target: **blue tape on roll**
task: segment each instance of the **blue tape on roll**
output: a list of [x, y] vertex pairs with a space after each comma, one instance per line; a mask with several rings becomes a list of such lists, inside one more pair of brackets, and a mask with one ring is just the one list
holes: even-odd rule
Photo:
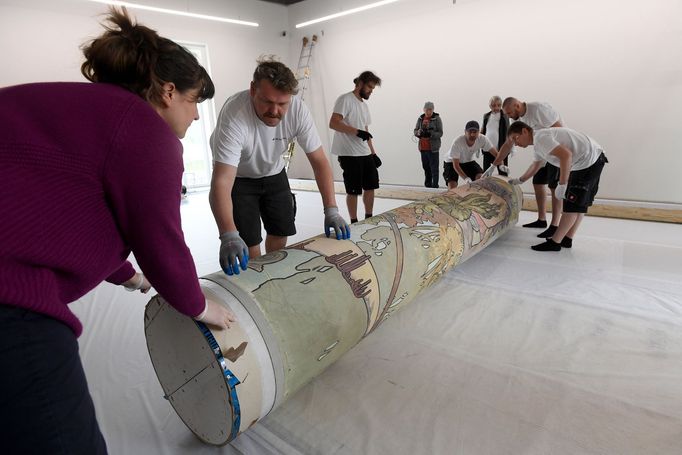
[[242, 382], [234, 375], [228, 367], [225, 359], [223, 356], [219, 346], [212, 333], [204, 323], [198, 321], [194, 321], [200, 329], [212, 349], [216, 359], [221, 366], [227, 387], [229, 391], [228, 398], [232, 413], [232, 423], [230, 436], [228, 441], [232, 441], [237, 435], [239, 431], [241, 416], [239, 400], [235, 387]]

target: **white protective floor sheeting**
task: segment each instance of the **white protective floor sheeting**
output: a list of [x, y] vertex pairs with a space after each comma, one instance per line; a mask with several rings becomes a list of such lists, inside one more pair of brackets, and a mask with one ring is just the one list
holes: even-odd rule
[[[538, 253], [529, 249], [539, 231], [519, 227], [535, 217], [534, 213], [522, 212], [519, 225], [466, 263], [453, 270], [288, 401], [230, 445], [220, 448], [204, 445], [190, 433], [163, 397], [146, 349], [143, 327], [144, 306], [149, 297], [104, 283], [74, 305], [86, 328], [79, 345], [100, 425], [112, 454], [467, 454], [682, 454], [682, 237], [679, 225], [586, 217], [572, 249], [556, 253]], [[205, 193], [191, 194], [182, 209], [186, 237], [201, 276], [217, 270], [218, 237]], [[297, 241], [319, 234], [323, 218], [319, 194], [298, 192]], [[375, 214], [402, 205], [407, 201], [378, 200]], [[337, 199], [345, 216], [342, 195]]]

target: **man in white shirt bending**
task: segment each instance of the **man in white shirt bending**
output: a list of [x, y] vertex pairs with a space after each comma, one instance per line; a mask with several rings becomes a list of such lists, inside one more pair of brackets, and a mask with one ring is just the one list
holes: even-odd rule
[[520, 121], [510, 125], [509, 136], [514, 145], [524, 148], [530, 145], [534, 145], [534, 161], [522, 176], [509, 182], [513, 184], [520, 184], [538, 172], [548, 162], [560, 169], [556, 196], [563, 201], [563, 211], [560, 222], [554, 234], [543, 243], [531, 247], [537, 251], [560, 251], [562, 247], [571, 248], [573, 239], [585, 214], [594, 201], [603, 167], [608, 162], [601, 146], [595, 140], [584, 134], [568, 128], [560, 127], [537, 130]]
[[221, 268], [229, 275], [239, 274], [239, 270], [246, 270], [249, 258], [261, 256], [261, 218], [267, 234], [265, 244], [266, 253], [286, 247], [287, 236], [295, 234], [295, 208], [285, 169], [283, 155], [291, 141], [296, 139], [311, 164], [324, 206], [324, 229], [327, 237], [333, 229], [338, 240], [350, 238], [350, 229], [338, 212], [335, 196], [332, 171], [323, 149], [309, 110], [296, 94], [298, 82], [291, 70], [281, 63], [268, 58], [258, 61], [249, 90], [239, 92], [228, 99], [222, 108], [210, 140], [214, 163], [209, 199], [221, 238], [220, 257]]
[[448, 161], [452, 163], [452, 168], [456, 174], [455, 176], [446, 176], [449, 188], [453, 188], [457, 186], [458, 179], [462, 178], [464, 183], [479, 179], [483, 174], [484, 171], [476, 159], [481, 157], [481, 151], [490, 153], [494, 157], [498, 157], [498, 152], [489, 139], [485, 136], [480, 134], [480, 127], [477, 121], [471, 120], [465, 126], [465, 133], [454, 140], [452, 145], [448, 153]]
[[[561, 200], [556, 198], [554, 193], [557, 185], [558, 169], [548, 163], [545, 169], [541, 169], [533, 178], [533, 185], [538, 211], [538, 220], [524, 225], [522, 227], [537, 228], [548, 228], [537, 236], [543, 238], [551, 237], [558, 226], [562, 211]], [[523, 121], [535, 130], [554, 127], [561, 127], [565, 125], [560, 115], [546, 102], [524, 102], [512, 97], [507, 97], [503, 103], [502, 109], [511, 119]], [[548, 185], [552, 195], [552, 216], [551, 225], [547, 227], [546, 216], [546, 189]], [[495, 164], [500, 164], [512, 149], [512, 145], [508, 139], [500, 149], [500, 156], [495, 160]]]

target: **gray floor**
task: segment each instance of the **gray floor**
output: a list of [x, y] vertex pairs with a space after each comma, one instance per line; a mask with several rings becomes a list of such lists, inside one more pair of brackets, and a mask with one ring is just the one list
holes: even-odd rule
[[[453, 270], [288, 401], [230, 445], [220, 448], [205, 446], [190, 433], [164, 399], [147, 354], [143, 330], [143, 313], [148, 297], [104, 283], [74, 305], [86, 328], [79, 344], [100, 424], [112, 454], [261, 453], [322, 454], [637, 454], [646, 453], [679, 454], [682, 441], [682, 238], [678, 225], [586, 217], [572, 249], [556, 253], [537, 253], [529, 249], [538, 231], [519, 227], [536, 215], [522, 211], [520, 224], [472, 259]], [[191, 194], [182, 209], [185, 233], [200, 276], [217, 270], [217, 234], [205, 193]], [[319, 194], [299, 192], [298, 241], [321, 233], [323, 216]], [[375, 214], [402, 205], [406, 201], [378, 200]]]

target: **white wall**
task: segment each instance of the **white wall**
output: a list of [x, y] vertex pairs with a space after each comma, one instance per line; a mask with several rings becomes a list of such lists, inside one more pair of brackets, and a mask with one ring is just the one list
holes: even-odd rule
[[[491, 94], [549, 102], [561, 113], [567, 125], [591, 135], [605, 147], [611, 162], [604, 172], [599, 197], [639, 201], [682, 203], [682, 179], [677, 178], [682, 165], [682, 135], [678, 133], [678, 107], [682, 101], [682, 3], [678, 0], [651, 0], [647, 2], [626, 2], [615, 0], [456, 0], [408, 0], [297, 30], [293, 24], [363, 4], [369, 0], [309, 0], [287, 7], [251, 0], [144, 0], [146, 4], [255, 21], [262, 25], [255, 28], [169, 16], [157, 13], [133, 11], [139, 21], [174, 39], [208, 44], [212, 73], [217, 89], [215, 104], [217, 110], [231, 93], [247, 88], [258, 55], [274, 52], [293, 68], [298, 60], [302, 35], [319, 35], [307, 101], [311, 106], [326, 149], [330, 150], [331, 134], [327, 126], [335, 98], [353, 88], [352, 81], [365, 68], [375, 71], [385, 81], [370, 100], [376, 148], [384, 162], [380, 175], [383, 183], [421, 185], [423, 173], [411, 132], [425, 100], [433, 100], [445, 123], [443, 156], [468, 119], [481, 120]], [[83, 0], [0, 0], [0, 44], [3, 54], [0, 86], [43, 80], [84, 80], [78, 71], [82, 59], [78, 46], [101, 32], [98, 16], [106, 7]], [[305, 159], [299, 152], [291, 169], [292, 177], [312, 177]], [[512, 172], [518, 175], [530, 162], [530, 151], [522, 151], [512, 161]], [[338, 166], [332, 158], [338, 179]]]
[[[258, 57], [262, 54], [278, 54], [287, 62], [289, 39], [281, 36], [281, 32], [288, 27], [286, 7], [253, 0], [194, 0], [190, 2], [182, 0], [145, 0], [138, 3], [186, 11], [202, 13], [234, 18], [260, 23], [258, 28], [188, 18], [139, 10], [129, 10], [139, 22], [156, 30], [163, 36], [180, 41], [208, 44], [212, 79], [216, 85], [215, 105], [218, 110], [227, 97], [240, 90], [247, 89]], [[103, 28], [99, 25], [107, 6], [82, 0], [0, 0], [0, 47], [3, 52], [3, 66], [0, 72], [0, 86], [36, 81], [58, 80], [69, 81], [84, 81], [79, 69], [82, 61], [81, 44], [101, 33]]]
[[[384, 81], [369, 100], [375, 146], [385, 165], [379, 171], [383, 183], [422, 185], [423, 175], [416, 146], [412, 139], [412, 130], [425, 100], [432, 100], [443, 118], [445, 132], [441, 157], [469, 119], [481, 120], [491, 95], [512, 96], [529, 101], [547, 101], [560, 112], [568, 126], [587, 133], [603, 145], [611, 162], [604, 171], [599, 197], [626, 200], [682, 203], [682, 135], [680, 131], [682, 91], [682, 3], [678, 0], [652, 0], [644, 3], [614, 0], [458, 0], [454, 6], [452, 0], [408, 0], [296, 30], [293, 24], [368, 2], [364, 0], [308, 0], [289, 7], [291, 36], [290, 60], [297, 59], [303, 34], [319, 36], [308, 99], [328, 150], [331, 136], [326, 129], [335, 98], [353, 88], [352, 79], [364, 69], [373, 69]], [[512, 161], [512, 172], [518, 176], [530, 163], [530, 149], [522, 150]], [[532, 191], [529, 183], [524, 191]]]

